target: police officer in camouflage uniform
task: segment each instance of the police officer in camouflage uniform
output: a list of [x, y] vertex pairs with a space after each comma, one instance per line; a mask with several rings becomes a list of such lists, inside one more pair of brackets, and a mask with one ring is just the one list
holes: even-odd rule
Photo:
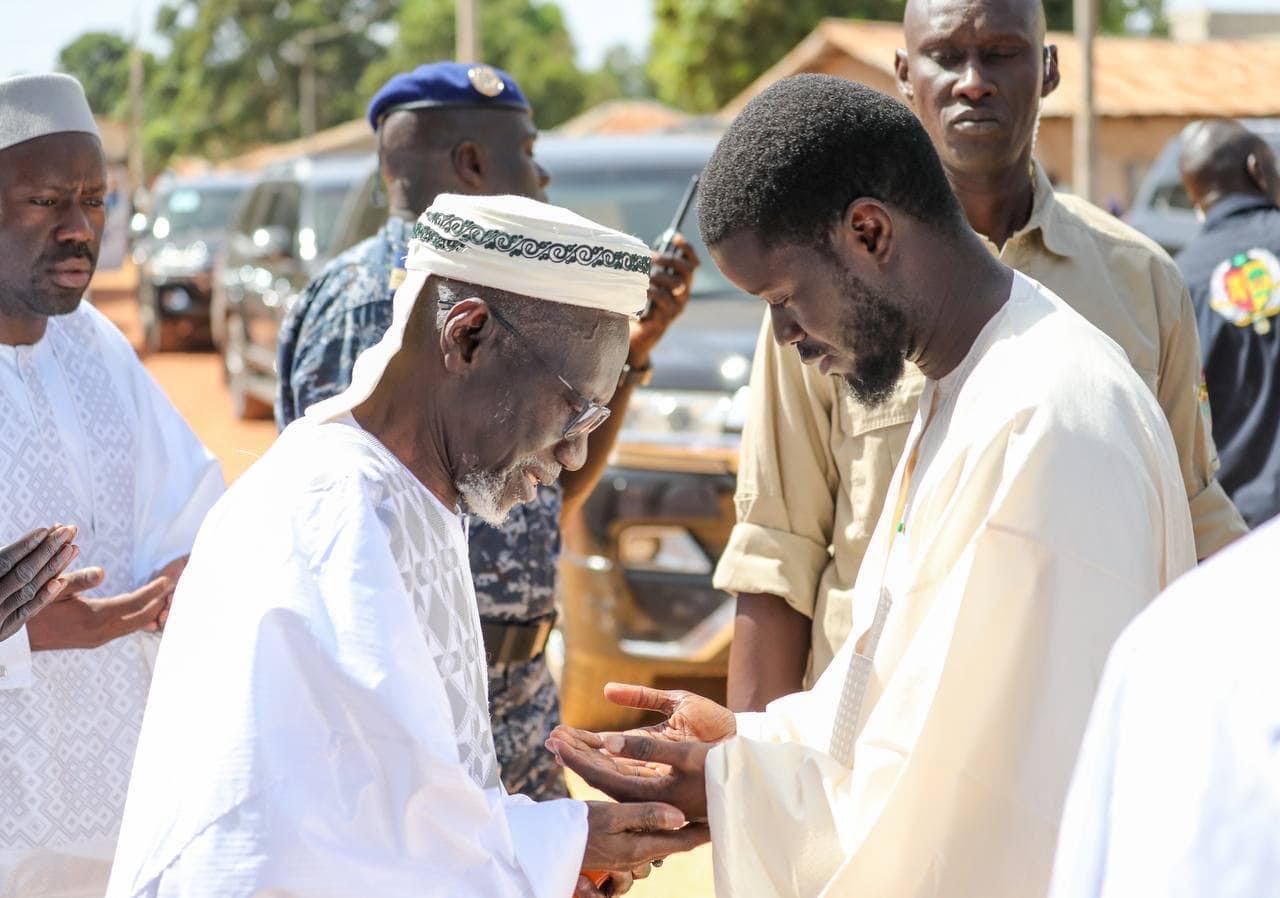
[[[379, 340], [391, 321], [393, 292], [398, 285], [412, 225], [439, 193], [514, 194], [542, 199], [550, 176], [532, 159], [536, 131], [524, 96], [508, 74], [487, 66], [437, 62], [394, 77], [372, 98], [368, 119], [378, 137], [380, 167], [388, 198], [389, 220], [377, 234], [335, 258], [302, 294], [281, 328], [278, 363], [277, 423], [282, 429], [314, 403], [339, 393], [349, 384], [355, 357]], [[588, 462], [579, 472], [564, 472], [558, 485], [539, 488], [535, 502], [516, 507], [501, 530], [470, 521], [471, 561], [489, 668], [489, 697], [496, 750], [506, 788], [542, 800], [566, 795], [564, 778], [542, 742], [559, 721], [558, 697], [542, 653], [556, 617], [554, 605], [562, 504], [584, 499], [604, 469], [632, 388], [648, 379], [649, 352], [686, 303], [697, 258], [681, 238], [673, 252], [656, 261], [648, 293], [652, 311], [632, 329], [630, 351], [608, 421], [590, 436]]]

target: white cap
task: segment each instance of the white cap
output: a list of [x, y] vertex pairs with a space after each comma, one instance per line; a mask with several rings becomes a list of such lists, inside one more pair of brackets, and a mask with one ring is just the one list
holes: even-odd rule
[[82, 86], [76, 79], [67, 74], [46, 74], [18, 76], [0, 81], [0, 151], [33, 139], [56, 133], [81, 132], [101, 137]]
[[307, 416], [330, 421], [349, 412], [371, 396], [391, 360], [400, 349], [409, 318], [427, 280], [433, 275], [543, 300], [589, 308], [628, 317], [638, 317], [646, 304], [651, 257], [648, 247], [639, 239], [596, 223], [563, 208], [518, 196], [469, 196], [442, 193], [416, 223], [405, 262], [406, 276], [393, 297], [393, 321], [381, 341], [363, 352], [356, 361], [349, 389], [308, 409]]

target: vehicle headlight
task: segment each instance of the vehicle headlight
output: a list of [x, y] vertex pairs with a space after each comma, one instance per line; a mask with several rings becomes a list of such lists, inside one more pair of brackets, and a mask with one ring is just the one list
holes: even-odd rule
[[736, 393], [700, 391], [639, 389], [631, 397], [620, 435], [622, 441], [661, 443], [676, 443], [685, 445], [734, 446], [738, 444], [746, 413], [747, 387], [742, 387]]
[[621, 529], [618, 538], [618, 557], [625, 569], [636, 570], [701, 575], [709, 575], [712, 571], [712, 561], [686, 528], [675, 526], [635, 525]]

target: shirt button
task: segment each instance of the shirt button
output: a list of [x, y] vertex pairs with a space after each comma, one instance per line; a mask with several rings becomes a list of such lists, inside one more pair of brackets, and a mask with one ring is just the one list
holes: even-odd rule
[[0, 679], [4, 679], [7, 675], [7, 669], [4, 665], [0, 665]]

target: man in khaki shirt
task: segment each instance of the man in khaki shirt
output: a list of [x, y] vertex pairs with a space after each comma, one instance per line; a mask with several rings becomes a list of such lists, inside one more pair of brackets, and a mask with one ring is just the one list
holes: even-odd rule
[[[1046, 285], [1120, 345], [1161, 406], [1171, 426], [1192, 514], [1198, 558], [1206, 557], [1246, 532], [1244, 522], [1214, 477], [1217, 461], [1204, 402], [1194, 310], [1177, 268], [1158, 246], [1105, 212], [1076, 197], [1055, 194], [1043, 170], [1031, 160], [1040, 103], [1059, 83], [1056, 48], [1044, 46], [1044, 11], [1037, 0], [910, 0], [904, 24], [907, 49], [897, 54], [899, 88], [927, 129], [971, 224], [1002, 261]], [[735, 710], [759, 710], [773, 699], [814, 683], [850, 632], [850, 593], [918, 403], [923, 377], [911, 366], [892, 401], [871, 411], [858, 404], [835, 377], [820, 375], [776, 343], [765, 319], [752, 372], [752, 407], [744, 436], [737, 494], [738, 523], [716, 571], [715, 586], [738, 595], [738, 614], [730, 665], [728, 705]], [[1106, 473], [1100, 471], [1098, 487], [1106, 489]]]

